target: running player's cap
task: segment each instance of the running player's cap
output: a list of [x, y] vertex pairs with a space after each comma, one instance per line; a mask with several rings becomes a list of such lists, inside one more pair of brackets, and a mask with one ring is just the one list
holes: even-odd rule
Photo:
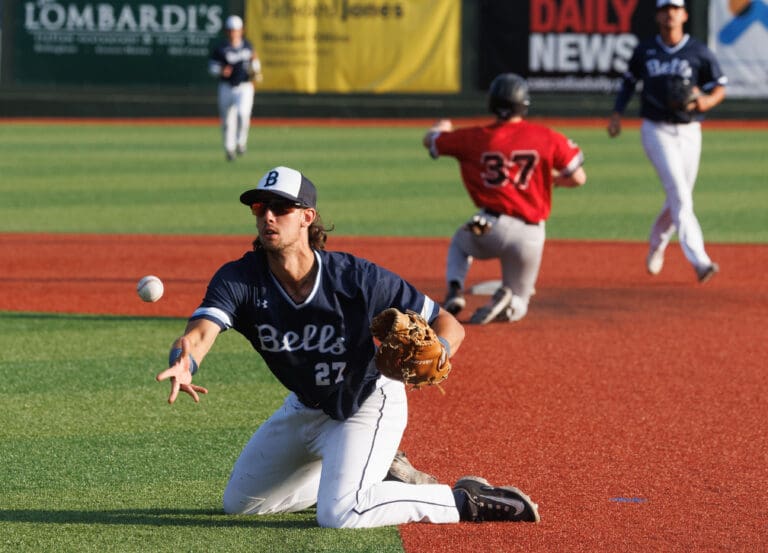
[[239, 16], [235, 15], [231, 15], [226, 19], [225, 24], [225, 28], [228, 30], [241, 30], [243, 27], [243, 20]]
[[316, 189], [313, 183], [298, 171], [284, 166], [279, 166], [267, 172], [260, 180], [256, 188], [245, 192], [240, 197], [241, 203], [250, 206], [255, 203], [269, 200], [278, 197], [293, 201], [307, 208], [315, 208], [317, 195]]
[[685, 3], [684, 0], [657, 0], [656, 10], [668, 6], [685, 7]]

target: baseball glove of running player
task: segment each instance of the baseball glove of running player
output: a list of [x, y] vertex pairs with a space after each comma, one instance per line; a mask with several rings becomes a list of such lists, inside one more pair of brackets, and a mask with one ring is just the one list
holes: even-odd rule
[[481, 236], [488, 233], [491, 229], [493, 223], [485, 217], [481, 215], [474, 215], [470, 221], [465, 224], [465, 228], [477, 236]]
[[688, 79], [679, 77], [670, 79], [667, 86], [667, 106], [670, 110], [686, 112], [694, 110], [696, 101], [701, 94], [701, 90]]
[[375, 363], [380, 372], [387, 377], [404, 382], [417, 390], [425, 386], [438, 384], [447, 378], [451, 366], [446, 349], [434, 331], [420, 315], [409, 310], [404, 313], [395, 308], [389, 308], [375, 316], [370, 327], [371, 333], [382, 343], [375, 354]]

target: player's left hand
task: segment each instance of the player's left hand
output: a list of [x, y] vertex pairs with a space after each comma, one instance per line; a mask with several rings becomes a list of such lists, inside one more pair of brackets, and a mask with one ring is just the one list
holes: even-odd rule
[[613, 138], [617, 136], [621, 133], [621, 115], [615, 112], [612, 113], [608, 123], [607, 130], [609, 137]]
[[450, 119], [440, 119], [431, 126], [429, 130], [431, 132], [449, 132], [453, 131], [453, 125]]
[[415, 312], [408, 310], [404, 313], [395, 308], [387, 308], [373, 318], [370, 328], [371, 332], [381, 343], [375, 354], [375, 363], [380, 372], [387, 377], [409, 384], [414, 389], [438, 384], [446, 379], [451, 369], [449, 358], [449, 345], [445, 338], [440, 338], [423, 317]]
[[171, 391], [168, 400], [170, 404], [174, 403], [180, 391], [184, 392], [190, 395], [196, 403], [199, 402], [199, 398], [198, 393], [207, 394], [208, 390], [206, 388], [192, 384], [192, 375], [190, 369], [190, 365], [191, 361], [189, 351], [190, 350], [188, 338], [184, 337], [181, 341], [182, 352], [176, 363], [160, 373], [156, 376], [156, 380], [160, 382], [170, 378], [171, 382]]

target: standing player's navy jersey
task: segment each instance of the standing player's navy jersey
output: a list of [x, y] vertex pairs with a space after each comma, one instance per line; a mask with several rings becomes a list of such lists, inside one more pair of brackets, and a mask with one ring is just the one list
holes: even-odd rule
[[235, 47], [227, 42], [223, 42], [212, 51], [209, 62], [220, 66], [229, 65], [233, 67], [231, 75], [227, 78], [221, 75], [220, 80], [227, 82], [232, 86], [236, 86], [242, 83], [250, 80], [249, 73], [249, 68], [253, 55], [253, 48], [251, 44], [247, 39], [243, 39], [239, 47]]
[[298, 304], [288, 295], [268, 268], [266, 253], [254, 250], [220, 268], [209, 284], [205, 298], [190, 319], [205, 318], [219, 325], [222, 331], [232, 327], [247, 338], [282, 384], [295, 393], [308, 406], [320, 408], [332, 418], [342, 420], [352, 416], [375, 387], [376, 381], [380, 375], [373, 362], [375, 347], [369, 328], [372, 318], [386, 308], [410, 309], [419, 313], [430, 323], [437, 316], [440, 306], [398, 276], [368, 261], [340, 252], [314, 251], [319, 268], [313, 291], [303, 303]]
[[617, 97], [614, 110], [622, 114], [631, 97], [638, 81], [643, 81], [640, 116], [649, 120], [676, 123], [685, 123], [703, 119], [703, 114], [698, 112], [673, 111], [667, 107], [667, 88], [671, 79], [681, 77], [689, 80], [704, 92], [708, 92], [718, 85], [724, 85], [727, 81], [713, 53], [702, 43], [686, 34], [675, 47], [666, 46], [659, 36], [640, 42], [633, 52], [627, 71], [623, 76], [622, 87]]

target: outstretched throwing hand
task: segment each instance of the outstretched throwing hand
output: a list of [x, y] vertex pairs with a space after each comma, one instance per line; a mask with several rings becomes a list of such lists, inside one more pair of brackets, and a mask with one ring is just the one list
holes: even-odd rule
[[208, 390], [206, 388], [192, 384], [191, 360], [189, 342], [188, 338], [182, 338], [181, 343], [181, 354], [173, 365], [158, 374], [155, 379], [160, 382], [171, 378], [171, 391], [168, 400], [170, 404], [174, 403], [180, 391], [182, 391], [190, 395], [196, 403], [199, 402], [199, 398], [198, 393], [207, 394]]

